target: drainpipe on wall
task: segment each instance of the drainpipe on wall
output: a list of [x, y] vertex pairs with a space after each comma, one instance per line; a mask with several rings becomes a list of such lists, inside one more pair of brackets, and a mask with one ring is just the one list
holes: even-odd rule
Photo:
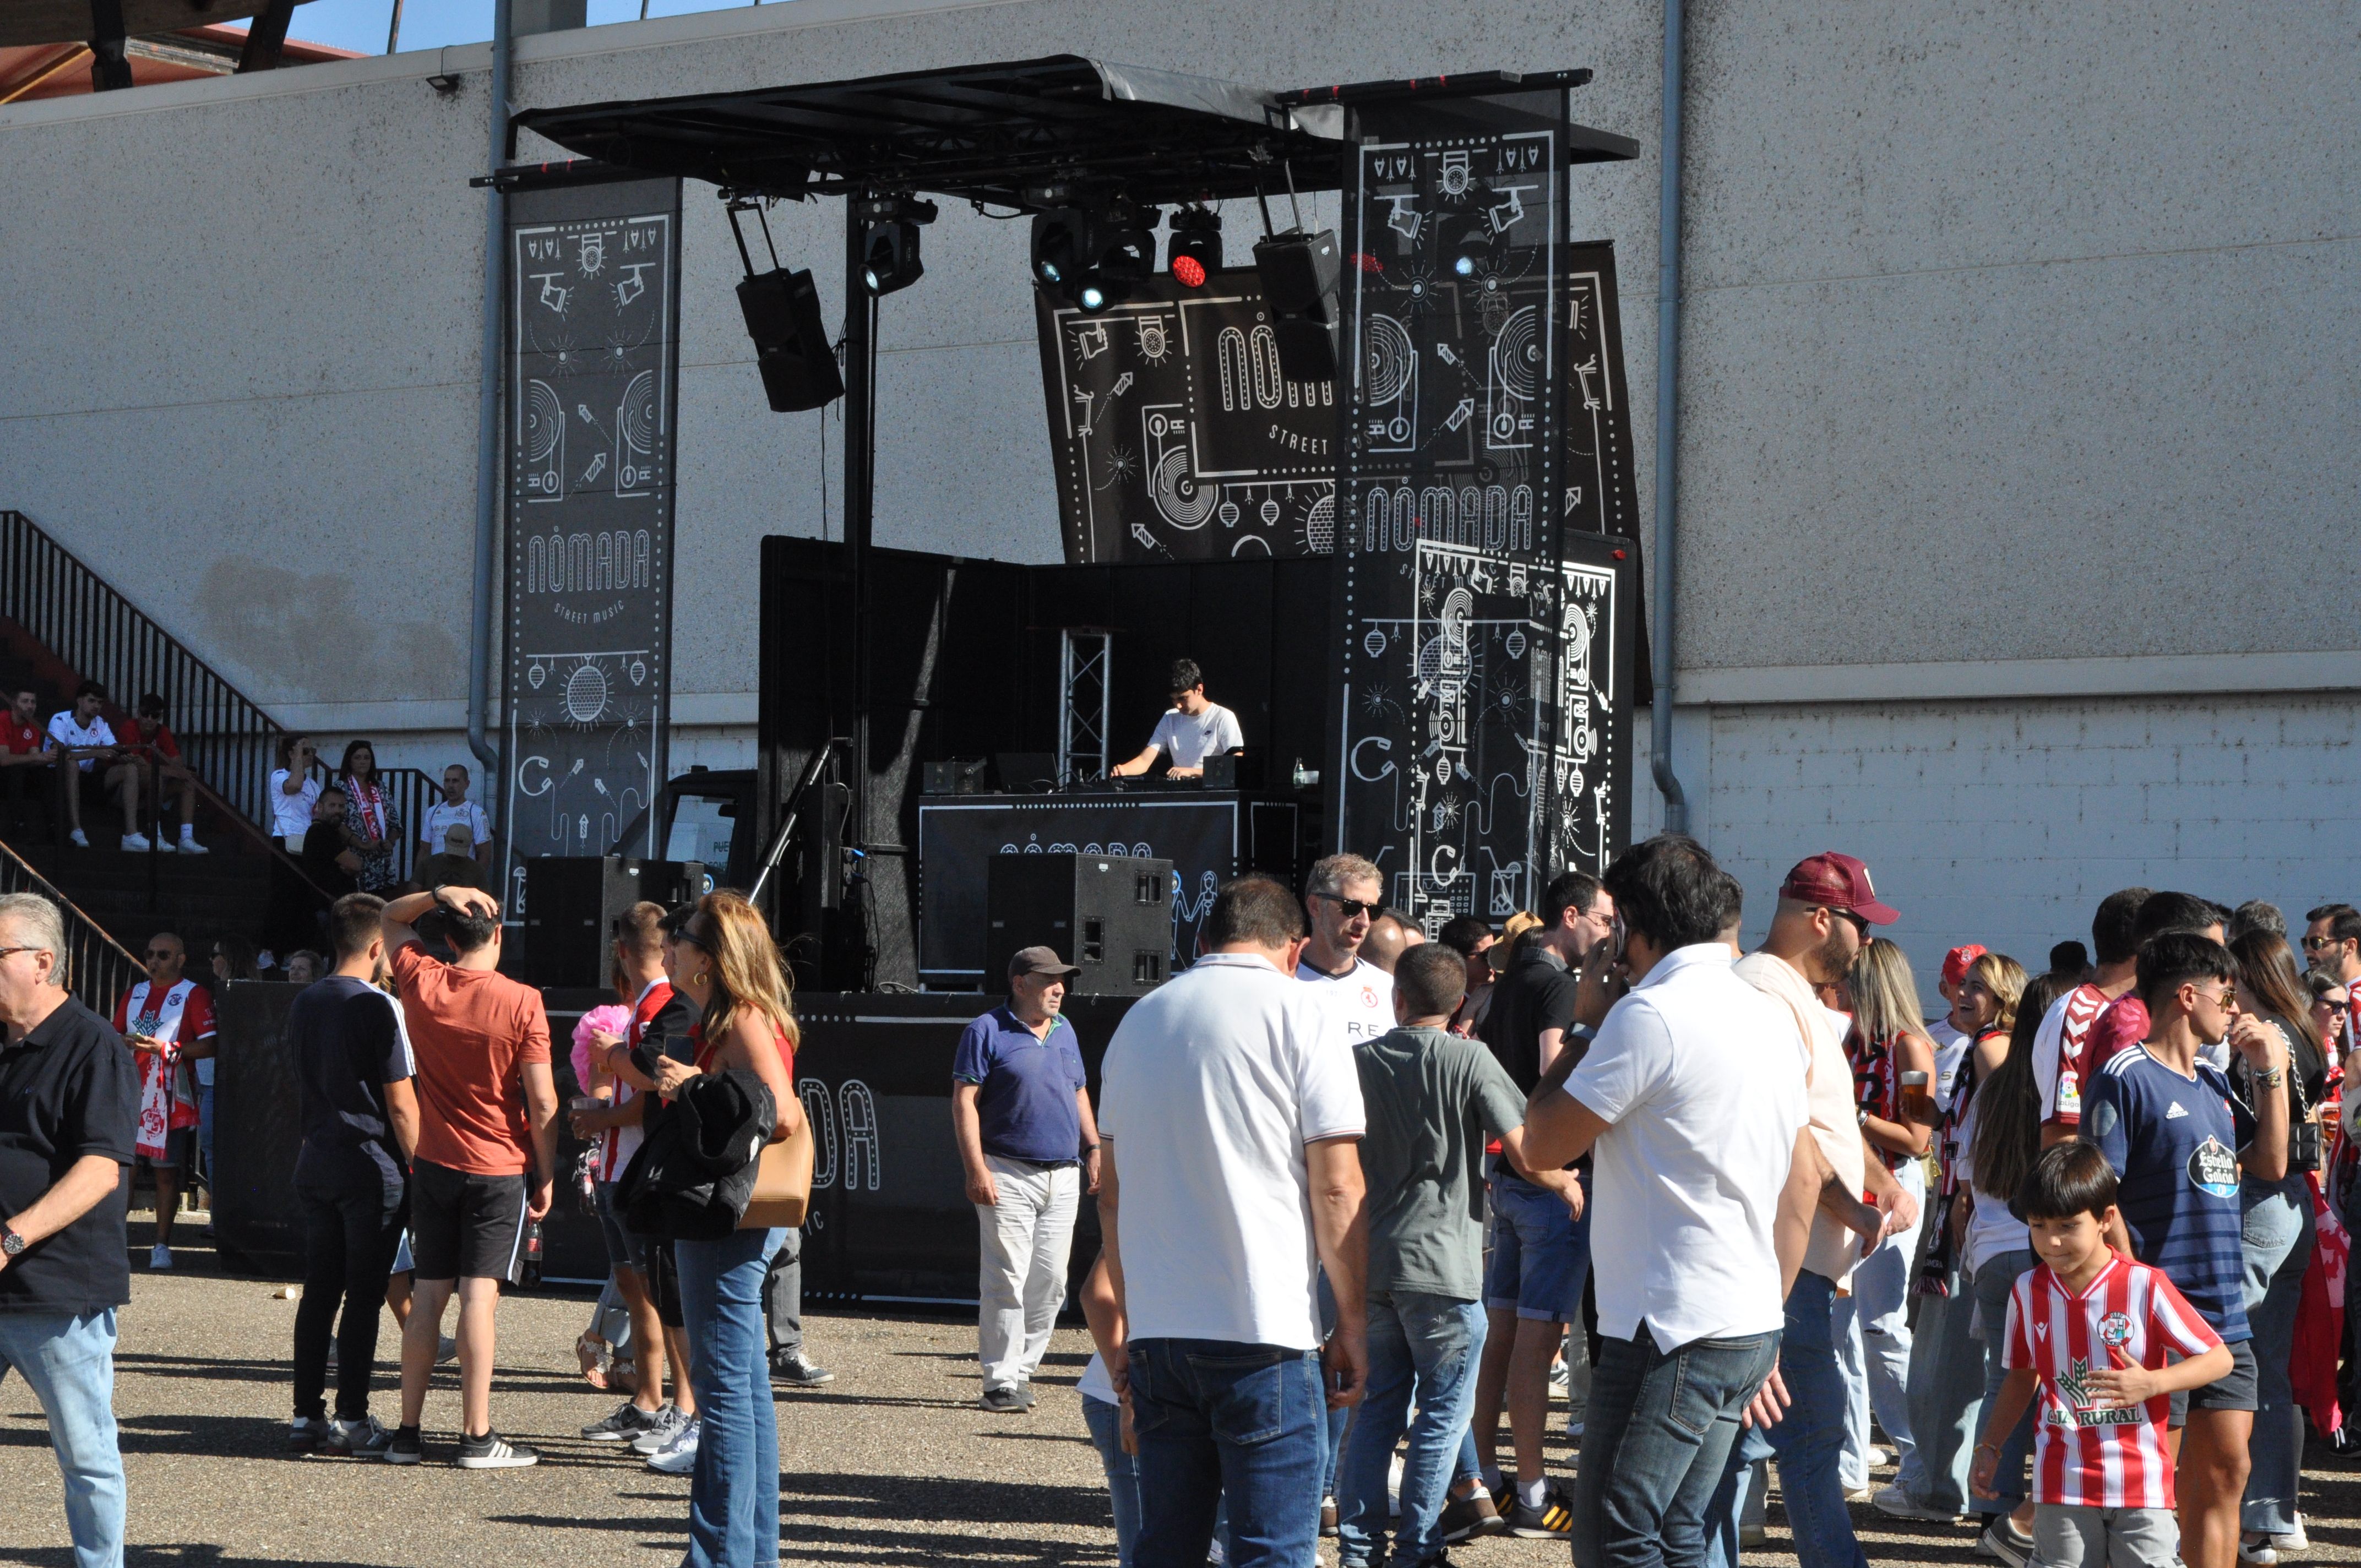
[[1672, 762], [1675, 670], [1675, 616], [1682, 130], [1683, 0], [1667, 0], [1664, 24], [1659, 247], [1657, 420], [1655, 443], [1654, 614], [1652, 622], [1652, 659], [1655, 685], [1652, 706], [1652, 771], [1664, 803], [1664, 830], [1687, 831], [1687, 801]]
[[[499, 756], [488, 733], [490, 667], [489, 645], [493, 627], [497, 578], [500, 378], [502, 339], [501, 284], [504, 277], [505, 198], [498, 187], [488, 187], [479, 405], [476, 549], [469, 665], [467, 742], [485, 772], [486, 787], [482, 797], [496, 817], [499, 807]], [[504, 161], [511, 72], [511, 0], [495, 0], [489, 171], [497, 172]]]

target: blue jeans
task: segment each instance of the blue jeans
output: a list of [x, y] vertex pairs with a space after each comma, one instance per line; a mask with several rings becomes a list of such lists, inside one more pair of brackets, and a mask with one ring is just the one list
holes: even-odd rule
[[1740, 1535], [1757, 1464], [1775, 1457], [1775, 1452], [1761, 1429], [1742, 1428], [1730, 1451], [1724, 1473], [1708, 1506], [1705, 1524], [1705, 1568], [1741, 1568]]
[[[1894, 1447], [1898, 1484], [1914, 1495], [1926, 1485], [1916, 1449], [1906, 1390], [1914, 1339], [1908, 1321], [1909, 1290], [1924, 1219], [1923, 1214], [1908, 1230], [1888, 1238], [1856, 1266], [1848, 1295], [1839, 1298], [1832, 1308], [1834, 1343], [1849, 1393], [1848, 1431], [1839, 1469], [1849, 1491], [1868, 1485], [1872, 1409]], [[1923, 1204], [1926, 1186], [1917, 1162], [1906, 1161], [1892, 1174], [1896, 1182]]]
[[1572, 1560], [1585, 1568], [1697, 1568], [1706, 1558], [1705, 1518], [1740, 1431], [1740, 1416], [1779, 1359], [1782, 1335], [1775, 1332], [1718, 1340], [1699, 1340], [1664, 1354], [1643, 1325], [1634, 1339], [1606, 1339], [1593, 1376], [1572, 1506]]
[[741, 1231], [719, 1241], [679, 1241], [674, 1247], [701, 1428], [690, 1494], [689, 1548], [684, 1568], [772, 1568], [778, 1563], [780, 1481], [776, 1415], [765, 1359], [762, 1294], [769, 1259], [785, 1239], [782, 1230]]
[[[1338, 1480], [1340, 1563], [1350, 1566], [1385, 1560], [1389, 1518], [1387, 1486], [1390, 1457], [1407, 1425], [1411, 1436], [1400, 1493], [1401, 1510], [1393, 1559], [1405, 1564], [1423, 1563], [1444, 1550], [1440, 1518], [1469, 1423], [1477, 1370], [1486, 1336], [1487, 1316], [1480, 1303], [1425, 1293], [1370, 1291], [1367, 1299], [1369, 1376], [1365, 1399], [1354, 1409]], [[1417, 1408], [1415, 1421], [1409, 1415], [1414, 1390]]]
[[2303, 1440], [2303, 1416], [2293, 1397], [2289, 1364], [2303, 1280], [2315, 1244], [2315, 1225], [2306, 1178], [2296, 1172], [2279, 1183], [2243, 1182], [2242, 1250], [2246, 1269], [2243, 1294], [2257, 1364], [2257, 1404], [2250, 1442], [2251, 1468], [2242, 1507], [2242, 1529], [2271, 1534], [2290, 1533], [2296, 1527], [2297, 1492]]
[[1949, 1274], [1950, 1295], [1923, 1297], [1910, 1358], [1909, 1416], [1920, 1463], [1918, 1484], [1903, 1488], [1914, 1502], [1958, 1514], [1967, 1507], [1972, 1446], [1980, 1435], [1984, 1371], [1981, 1344], [1970, 1335], [1976, 1308], [1971, 1278], [1956, 1269]]
[[1326, 1427], [1326, 1400], [1317, 1351], [1221, 1341], [1151, 1338], [1132, 1341], [1128, 1350], [1142, 1512], [1135, 1568], [1202, 1568], [1221, 1502], [1228, 1504], [1227, 1543], [1231, 1568], [1300, 1568], [1315, 1557]]
[[[1990, 1256], [1975, 1275], [1975, 1326], [1983, 1344], [1985, 1373], [1982, 1409], [1989, 1410], [2007, 1371], [2004, 1365], [2008, 1299], [2016, 1279], [2035, 1266], [2030, 1250], [2015, 1250]], [[1970, 1506], [1978, 1514], [2013, 1513], [2027, 1497], [2026, 1469], [2033, 1442], [2032, 1411], [2030, 1407], [2002, 1447], [1995, 1484], [1997, 1500], [1971, 1496]]]
[[1091, 1441], [1101, 1457], [1105, 1475], [1117, 1540], [1118, 1568], [1133, 1568], [1140, 1516], [1140, 1493], [1135, 1458], [1122, 1450], [1120, 1434], [1121, 1414], [1119, 1406], [1085, 1395], [1081, 1400]]
[[1833, 1281], [1808, 1269], [1800, 1271], [1786, 1303], [1785, 1326], [1779, 1355], [1779, 1371], [1793, 1403], [1767, 1435], [1778, 1460], [1783, 1499], [1794, 1535], [1800, 1568], [1865, 1568], [1866, 1559], [1857, 1541], [1846, 1504], [1839, 1466], [1847, 1430], [1848, 1391], [1837, 1360], [1832, 1331]]
[[51, 1442], [63, 1479], [65, 1506], [77, 1568], [119, 1568], [124, 1560], [126, 1482], [111, 1402], [114, 1378], [112, 1358], [116, 1338], [116, 1311], [110, 1309], [80, 1316], [0, 1312], [0, 1378], [12, 1367], [23, 1376], [46, 1414]]

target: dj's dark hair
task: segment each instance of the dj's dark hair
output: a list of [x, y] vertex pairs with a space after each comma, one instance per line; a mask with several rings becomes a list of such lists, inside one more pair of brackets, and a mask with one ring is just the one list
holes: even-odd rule
[[2096, 960], [2103, 964], [2121, 963], [2135, 957], [2140, 940], [2134, 931], [2139, 910], [2152, 894], [2151, 889], [2139, 887], [2119, 890], [2102, 900], [2092, 920], [2092, 934]]
[[2167, 932], [2197, 933], [2227, 922], [2230, 913], [2215, 903], [2194, 894], [2179, 892], [2164, 891], [2152, 894], [2140, 906], [2134, 926], [2136, 941], [2140, 944]]
[[1600, 884], [1612, 898], [1628, 929], [1638, 932], [1664, 951], [1719, 940], [1734, 914], [1727, 878], [1704, 847], [1686, 835], [1661, 834], [1631, 849], [1609, 868]]
[[1540, 912], [1543, 928], [1554, 929], [1563, 923], [1563, 914], [1570, 909], [1578, 914], [1587, 914], [1594, 905], [1602, 884], [1598, 877], [1584, 871], [1568, 871], [1553, 879], [1546, 886]]
[[2077, 1139], [2057, 1144], [2040, 1154], [2020, 1187], [2013, 1207], [2026, 1220], [2061, 1220], [2087, 1213], [2098, 1218], [2117, 1201], [2118, 1177], [2097, 1145]]
[[1279, 948], [1307, 934], [1305, 910], [1289, 889], [1271, 877], [1248, 873], [1221, 887], [1206, 920], [1202, 937], [1208, 949], [1242, 942], [1266, 948]]
[[1168, 691], [1173, 693], [1185, 692], [1202, 685], [1203, 677], [1200, 666], [1192, 660], [1185, 657], [1174, 660], [1170, 667], [1170, 676]]
[[1400, 957], [1394, 971], [1395, 992], [1403, 999], [1409, 1016], [1415, 1018], [1447, 1015], [1456, 1009], [1466, 994], [1466, 964], [1463, 957], [1438, 942], [1411, 947]]
[[1457, 953], [1464, 959], [1474, 956], [1492, 933], [1488, 922], [1472, 916], [1461, 916], [1453, 918], [1442, 927], [1435, 939], [1438, 944]]
[[2169, 931], [2149, 939], [2138, 949], [2136, 987], [2152, 1019], [2160, 1012], [2160, 1001], [2180, 985], [2196, 980], [2235, 981], [2238, 975], [2235, 960], [2226, 947], [2202, 935], [2183, 931]]

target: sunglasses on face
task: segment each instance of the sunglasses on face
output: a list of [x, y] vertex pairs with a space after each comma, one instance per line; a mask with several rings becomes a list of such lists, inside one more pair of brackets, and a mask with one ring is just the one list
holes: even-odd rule
[[2350, 1005], [2348, 1002], [2339, 1002], [2322, 999], [2315, 1002], [2316, 1005], [2333, 1014], [2341, 1014], [2348, 1013]]
[[152, 961], [169, 961], [180, 955], [170, 950], [149, 948], [145, 955], [146, 959]]
[[1321, 898], [1336, 905], [1347, 920], [1364, 916], [1372, 917], [1383, 908], [1382, 901], [1360, 901], [1345, 899], [1331, 894], [1318, 894]]
[[2344, 938], [2326, 936], [2316, 937], [2308, 935], [2301, 938], [2301, 946], [2308, 951], [2315, 951], [2342, 945]]

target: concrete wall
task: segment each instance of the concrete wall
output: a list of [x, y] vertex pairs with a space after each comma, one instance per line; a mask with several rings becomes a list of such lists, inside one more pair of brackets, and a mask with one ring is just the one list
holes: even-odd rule
[[[2080, 931], [2110, 879], [2190, 880], [2218, 894], [2361, 883], [2354, 809], [2327, 784], [2351, 755], [2345, 692], [2361, 685], [2348, 573], [2361, 481], [2361, 278], [2356, 260], [2360, 5], [1889, 3], [1690, 6], [1683, 402], [1679, 763], [1702, 831], [1761, 875], [1834, 839], [1868, 846], [1893, 901], [1969, 923], [1966, 897], [2028, 948]], [[379, 730], [391, 761], [439, 761], [463, 715], [480, 262], [488, 49], [476, 47], [0, 108], [0, 210], [23, 214], [0, 243], [0, 297], [16, 303], [0, 378], [0, 502], [29, 512], [274, 710], [330, 733]], [[1279, 85], [1498, 66], [1594, 68], [1576, 115], [1642, 141], [1642, 159], [1576, 175], [1573, 229], [1618, 242], [1644, 516], [1651, 512], [1660, 9], [1490, 3], [1153, 6], [1099, 0], [802, 0], [524, 39], [517, 50], [520, 106], [744, 87], [1066, 50]], [[1027, 560], [1058, 548], [1020, 225], [990, 224], [950, 204], [928, 238], [928, 277], [884, 309], [880, 542]], [[688, 194], [679, 460], [678, 762], [736, 761], [752, 734], [755, 541], [765, 532], [819, 533], [833, 416], [766, 413], [729, 286], [739, 269], [717, 203]], [[831, 272], [841, 244], [836, 206], [775, 214], [781, 248]], [[2136, 786], [2142, 815], [2084, 832], [2099, 804]], [[2208, 759], [2241, 758], [2226, 805]], [[1643, 762], [1635, 806], [1654, 820]]]

